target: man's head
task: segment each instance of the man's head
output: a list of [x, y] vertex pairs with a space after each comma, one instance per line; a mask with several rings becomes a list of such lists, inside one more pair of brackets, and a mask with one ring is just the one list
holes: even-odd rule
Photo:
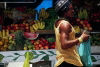
[[74, 12], [72, 4], [69, 0], [57, 0], [54, 7], [55, 7], [56, 12], [58, 13], [59, 17], [65, 17], [63, 18], [68, 17], [73, 17], [73, 12]]

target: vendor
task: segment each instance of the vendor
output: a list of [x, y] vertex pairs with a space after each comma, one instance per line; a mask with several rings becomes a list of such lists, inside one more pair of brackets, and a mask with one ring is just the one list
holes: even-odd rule
[[56, 51], [57, 57], [56, 55], [57, 61], [55, 65], [57, 67], [68, 67], [66, 66], [71, 67], [77, 67], [81, 66], [79, 67], [83, 66], [83, 65], [80, 58], [79, 54], [78, 54], [76, 45], [79, 45], [77, 44], [88, 40], [89, 36], [89, 35], [84, 32], [82, 34], [79, 38], [75, 38], [75, 32], [73, 26], [70, 24], [71, 22], [67, 20], [64, 20], [70, 17], [73, 17], [74, 10], [73, 9], [72, 3], [68, 0], [57, 0], [57, 2], [55, 4], [55, 10], [56, 10], [59, 17], [60, 18], [56, 21], [54, 27], [55, 25], [55, 29], [56, 43]]

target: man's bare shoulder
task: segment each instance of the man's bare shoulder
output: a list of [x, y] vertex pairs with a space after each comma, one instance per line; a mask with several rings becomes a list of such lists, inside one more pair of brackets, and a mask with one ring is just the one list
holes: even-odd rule
[[63, 20], [61, 21], [62, 25], [61, 23], [60, 28], [64, 28], [62, 29], [67, 28], [71, 28], [71, 24], [67, 21]]
[[70, 31], [71, 29], [71, 25], [68, 21], [64, 20], [61, 21], [62, 24], [60, 26], [60, 30], [63, 31]]

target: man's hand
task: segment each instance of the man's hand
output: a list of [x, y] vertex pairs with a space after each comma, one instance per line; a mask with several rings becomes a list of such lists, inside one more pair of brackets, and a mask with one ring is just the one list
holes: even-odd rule
[[88, 40], [90, 35], [89, 35], [85, 32], [84, 31], [80, 37], [83, 39], [84, 42]]

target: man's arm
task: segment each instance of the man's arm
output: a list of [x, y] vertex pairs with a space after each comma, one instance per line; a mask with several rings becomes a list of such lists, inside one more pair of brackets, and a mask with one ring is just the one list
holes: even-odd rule
[[72, 30], [72, 28], [70, 24], [66, 23], [62, 24], [64, 23], [61, 24], [59, 30], [60, 28], [60, 37], [61, 45], [62, 49], [66, 49], [71, 47], [79, 43], [79, 40], [78, 39], [70, 40], [69, 39], [69, 34]]

